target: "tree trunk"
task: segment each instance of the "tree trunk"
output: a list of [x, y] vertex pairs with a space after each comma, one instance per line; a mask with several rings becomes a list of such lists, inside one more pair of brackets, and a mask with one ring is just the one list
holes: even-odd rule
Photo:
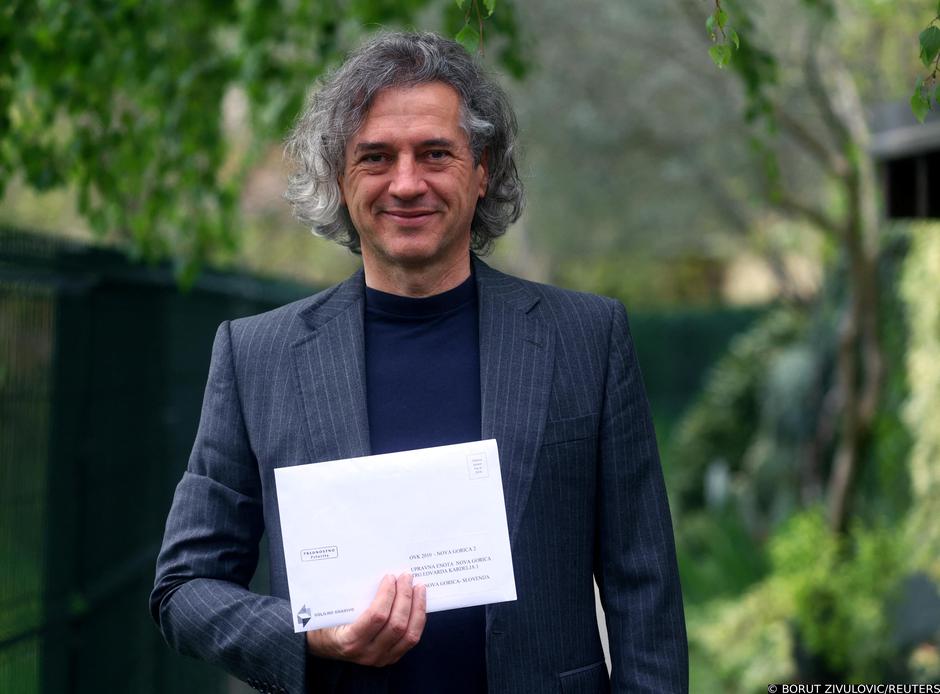
[[833, 462], [828, 493], [828, 512], [830, 525], [837, 533], [845, 530], [852, 490], [873, 428], [881, 395], [884, 367], [879, 331], [878, 272], [880, 243], [878, 238], [879, 216], [877, 203], [878, 187], [873, 163], [867, 153], [868, 133], [860, 100], [851, 78], [843, 71], [837, 71], [833, 78], [837, 101], [833, 109], [841, 117], [846, 135], [846, 155], [852, 164], [850, 173], [845, 179], [848, 219], [842, 234], [848, 265], [849, 298], [840, 332], [837, 360], [837, 380], [843, 397], [840, 436]]
[[[838, 431], [828, 486], [828, 515], [830, 526], [838, 533], [845, 529], [853, 489], [861, 462], [864, 457], [880, 401], [884, 367], [879, 333], [878, 276], [880, 214], [877, 203], [879, 192], [874, 164], [868, 154], [869, 134], [860, 97], [853, 79], [836, 55], [821, 55], [825, 50], [819, 30], [811, 34], [811, 48], [807, 53], [806, 71], [808, 90], [819, 108], [830, 137], [839, 145], [836, 153], [819, 143], [815, 155], [843, 187], [847, 206], [845, 221], [834, 228], [825, 215], [816, 215], [815, 221], [837, 234], [848, 265], [848, 296], [839, 325], [835, 380], [832, 396], [825, 398], [834, 421], [820, 423], [819, 432], [831, 434]], [[800, 138], [805, 146], [811, 136], [805, 132]]]

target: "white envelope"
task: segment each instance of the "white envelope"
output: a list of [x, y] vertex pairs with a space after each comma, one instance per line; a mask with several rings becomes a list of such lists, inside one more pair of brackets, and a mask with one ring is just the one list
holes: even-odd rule
[[417, 582], [427, 585], [427, 612], [515, 600], [516, 594], [496, 440], [490, 440], [281, 468], [274, 471], [288, 581], [295, 633], [352, 622], [369, 606], [384, 575], [411, 572]]

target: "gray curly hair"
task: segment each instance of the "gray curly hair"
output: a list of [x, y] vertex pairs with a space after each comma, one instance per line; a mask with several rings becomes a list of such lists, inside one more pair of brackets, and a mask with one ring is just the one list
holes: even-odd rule
[[520, 216], [524, 203], [524, 192], [515, 161], [517, 122], [506, 94], [459, 43], [432, 33], [395, 33], [381, 33], [367, 42], [314, 88], [286, 143], [286, 155], [296, 163], [285, 194], [299, 220], [312, 226], [313, 232], [360, 253], [360, 239], [342, 202], [338, 180], [344, 169], [347, 140], [357, 132], [377, 94], [385, 88], [439, 82], [450, 85], [460, 96], [461, 127], [467, 134], [475, 165], [486, 155], [488, 170], [486, 195], [478, 201], [471, 225], [471, 250], [482, 254], [489, 251], [493, 242]]

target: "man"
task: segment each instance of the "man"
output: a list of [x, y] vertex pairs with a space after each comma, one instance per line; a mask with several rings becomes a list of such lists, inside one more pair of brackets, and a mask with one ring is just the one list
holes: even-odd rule
[[[680, 692], [688, 690], [686, 640], [670, 519], [649, 411], [622, 306], [615, 301], [526, 282], [494, 271], [476, 258], [521, 212], [522, 190], [514, 161], [516, 122], [504, 94], [458, 44], [431, 34], [383, 34], [360, 49], [314, 93], [288, 142], [298, 166], [287, 193], [299, 217], [319, 232], [362, 253], [363, 271], [318, 295], [259, 316], [223, 323], [217, 333], [197, 440], [169, 514], [150, 607], [168, 642], [182, 652], [220, 665], [262, 691], [373, 692]], [[518, 598], [515, 602], [425, 614], [425, 589], [408, 575], [383, 577], [370, 609], [350, 626], [293, 634], [272, 470], [277, 467], [495, 437], [499, 447]], [[257, 564], [258, 542], [265, 530], [269, 536], [272, 596], [256, 595], [246, 589]], [[612, 666], [608, 679], [596, 621], [592, 576], [597, 580], [607, 620]]]

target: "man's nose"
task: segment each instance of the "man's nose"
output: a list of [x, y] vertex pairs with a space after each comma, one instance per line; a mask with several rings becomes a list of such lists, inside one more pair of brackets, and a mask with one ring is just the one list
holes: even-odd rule
[[424, 194], [427, 190], [427, 185], [419, 166], [412, 156], [398, 156], [392, 174], [392, 178], [389, 188], [389, 192], [392, 196], [402, 199], [411, 199]]

